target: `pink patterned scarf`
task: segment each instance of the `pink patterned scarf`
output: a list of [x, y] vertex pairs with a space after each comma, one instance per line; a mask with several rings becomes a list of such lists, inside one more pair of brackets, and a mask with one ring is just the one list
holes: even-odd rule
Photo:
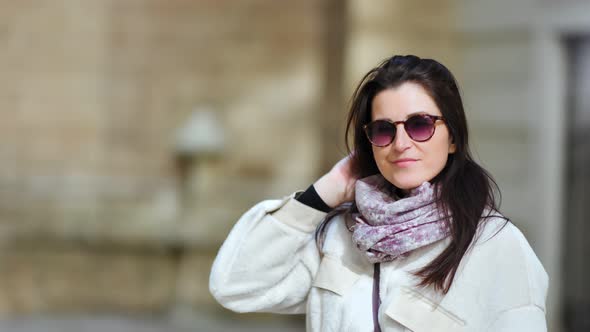
[[380, 173], [358, 180], [355, 189], [355, 200], [359, 212], [351, 215], [356, 222], [352, 227], [352, 238], [358, 248], [366, 254], [370, 262], [374, 263], [391, 261], [399, 257], [404, 257], [411, 251], [443, 239], [450, 234], [449, 225], [446, 218], [439, 212], [434, 201], [434, 186], [427, 182], [412, 190], [405, 198], [399, 199], [386, 187], [392, 187]]

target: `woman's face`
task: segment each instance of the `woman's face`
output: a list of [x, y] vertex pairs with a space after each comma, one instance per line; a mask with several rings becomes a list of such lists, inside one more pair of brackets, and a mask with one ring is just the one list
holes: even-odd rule
[[[455, 152], [455, 146], [452, 141], [444, 121], [436, 121], [434, 135], [428, 140], [424, 142], [417, 142], [411, 139], [406, 132], [402, 123], [398, 124], [396, 134], [392, 143], [384, 147], [372, 146], [375, 161], [382, 175], [391, 183], [398, 188], [405, 190], [416, 188], [426, 181], [430, 181], [441, 172], [447, 162], [448, 154]], [[387, 119], [393, 121], [403, 121], [415, 114], [426, 114], [443, 116], [434, 101], [420, 84], [407, 82], [397, 87], [384, 90], [377, 94], [373, 99], [371, 116], [372, 120]]]

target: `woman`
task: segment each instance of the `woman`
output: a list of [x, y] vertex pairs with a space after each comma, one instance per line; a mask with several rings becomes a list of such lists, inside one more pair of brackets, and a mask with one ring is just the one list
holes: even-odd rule
[[210, 279], [210, 291], [225, 308], [240, 312], [306, 313], [308, 331], [535, 331], [546, 331], [545, 311], [548, 277], [541, 264], [520, 231], [499, 213], [494, 196], [495, 182], [472, 158], [469, 150], [467, 124], [458, 87], [451, 72], [439, 62], [414, 56], [393, 56], [366, 74], [353, 95], [346, 133], [352, 130], [353, 140], [352, 152], [306, 190], [280, 200], [265, 201], [252, 208], [236, 224], [223, 245], [214, 263]]

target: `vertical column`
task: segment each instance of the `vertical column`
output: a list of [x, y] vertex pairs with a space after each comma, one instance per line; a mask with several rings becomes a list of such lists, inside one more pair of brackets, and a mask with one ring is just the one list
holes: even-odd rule
[[332, 167], [334, 163], [345, 155], [344, 132], [345, 119], [347, 112], [345, 98], [343, 93], [344, 69], [346, 44], [348, 36], [347, 9], [348, 1], [334, 0], [323, 0], [321, 7], [323, 19], [321, 43], [323, 78], [322, 95], [320, 104], [320, 118], [319, 135], [321, 148], [320, 153], [320, 173], [326, 172]]
[[587, 240], [590, 235], [590, 227], [587, 222], [590, 218], [590, 213], [587, 208], [590, 204], [590, 154], [590, 38], [576, 38], [570, 41], [568, 49], [569, 53], [568, 84], [569, 97], [568, 104], [569, 108], [566, 117], [566, 141], [565, 204], [564, 234], [568, 240], [564, 242], [564, 315], [567, 330], [574, 332], [590, 330], [590, 321], [587, 317], [590, 310], [590, 287], [587, 282], [590, 277], [590, 265], [587, 258], [587, 254], [590, 250], [590, 245]]

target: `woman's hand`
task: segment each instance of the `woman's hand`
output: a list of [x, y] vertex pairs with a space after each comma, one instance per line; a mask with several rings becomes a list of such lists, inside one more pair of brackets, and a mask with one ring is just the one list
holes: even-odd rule
[[354, 200], [354, 196], [355, 184], [357, 179], [353, 176], [351, 168], [351, 156], [349, 155], [336, 163], [331, 170], [314, 183], [314, 188], [325, 203], [329, 206], [333, 208], [340, 205], [340, 204]]

